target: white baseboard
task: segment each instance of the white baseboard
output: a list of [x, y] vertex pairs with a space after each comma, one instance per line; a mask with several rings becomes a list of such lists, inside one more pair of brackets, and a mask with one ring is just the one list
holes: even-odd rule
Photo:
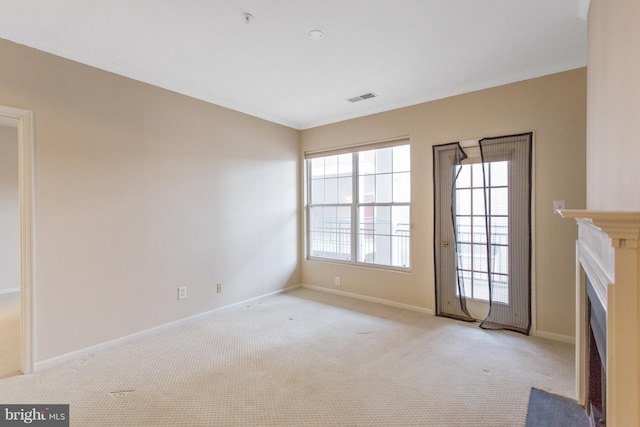
[[560, 342], [567, 343], [575, 345], [575, 337], [549, 332], [537, 330], [533, 335], [542, 338]]
[[[427, 314], [434, 315], [434, 310], [425, 308], [401, 303], [393, 301], [351, 293], [319, 286], [307, 284], [301, 284], [301, 288], [332, 294], [343, 296], [390, 306], [419, 312]], [[537, 330], [530, 335], [537, 336], [537, 337], [570, 344], [575, 344], [575, 337], [549, 332]]]
[[41, 361], [36, 363], [35, 371], [53, 366], [77, 359], [80, 359], [97, 352], [150, 335], [156, 334], [162, 331], [205, 315], [224, 309], [232, 307], [237, 305], [244, 304], [271, 296], [288, 292], [300, 287], [300, 285], [296, 285], [241, 301], [194, 315], [186, 318], [164, 324], [145, 330], [108, 341]]
[[305, 284], [301, 284], [301, 288], [322, 292], [338, 295], [361, 300], [385, 305], [419, 312], [432, 315], [434, 314], [434, 310], [416, 306], [397, 302], [378, 298], [361, 295], [323, 287], [314, 285]]
[[[276, 295], [289, 292], [298, 288], [302, 288], [356, 299], [409, 310], [431, 315], [434, 315], [434, 310], [426, 308], [368, 296], [307, 284], [301, 284], [292, 286], [214, 309], [175, 321], [164, 324], [145, 330], [108, 341], [95, 345], [37, 362], [34, 371], [50, 367], [73, 360], [82, 358], [102, 350], [137, 339], [150, 335], [159, 333], [165, 330], [180, 324], [217, 311]], [[538, 337], [566, 343], [575, 344], [575, 337], [537, 330], [534, 335]], [[0, 294], [9, 292], [0, 291]]]
[[0, 291], [0, 295], [8, 294], [13, 293], [19, 293], [20, 291], [20, 287], [14, 287], [16, 288], [1, 289]]

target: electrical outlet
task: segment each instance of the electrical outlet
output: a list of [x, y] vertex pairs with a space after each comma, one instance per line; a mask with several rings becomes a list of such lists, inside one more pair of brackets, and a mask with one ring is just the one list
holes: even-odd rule
[[561, 210], [565, 209], [565, 200], [556, 200], [554, 201], [553, 202], [553, 210], [554, 214], [557, 214], [557, 210]]
[[221, 282], [220, 284], [219, 282], [216, 286], [216, 292], [218, 293], [222, 293], [223, 289]]
[[341, 286], [341, 280], [340, 276], [335, 276], [334, 280], [335, 286]]
[[178, 290], [178, 299], [186, 299], [187, 297], [187, 287], [179, 287]]

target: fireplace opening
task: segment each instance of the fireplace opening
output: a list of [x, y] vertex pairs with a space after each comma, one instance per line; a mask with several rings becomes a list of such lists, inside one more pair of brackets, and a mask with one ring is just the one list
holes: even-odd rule
[[593, 426], [606, 426], [606, 311], [587, 277], [587, 325], [588, 337], [586, 345], [586, 388], [586, 409]]

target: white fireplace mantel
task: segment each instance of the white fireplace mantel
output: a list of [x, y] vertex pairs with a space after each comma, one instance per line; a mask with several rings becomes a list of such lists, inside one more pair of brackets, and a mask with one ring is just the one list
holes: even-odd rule
[[575, 210], [561, 210], [560, 213], [565, 218], [581, 219], [589, 221], [599, 228], [611, 238], [611, 245], [615, 248], [622, 248], [637, 249], [640, 238], [640, 212], [623, 212], [601, 211]]
[[620, 212], [577, 210], [560, 210], [560, 214], [565, 218], [576, 219], [579, 229], [579, 237], [576, 246], [576, 389], [579, 402], [585, 404], [586, 350], [586, 305], [585, 276], [588, 276], [607, 313], [607, 360], [606, 364], [607, 424], [611, 426], [640, 426], [640, 388], [639, 384], [640, 366], [640, 252], [638, 247], [640, 238], [640, 212]]

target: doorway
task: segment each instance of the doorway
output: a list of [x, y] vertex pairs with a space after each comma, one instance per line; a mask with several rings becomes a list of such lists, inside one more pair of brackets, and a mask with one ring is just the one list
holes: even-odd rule
[[468, 321], [483, 319], [479, 327], [486, 329], [506, 329], [528, 334], [531, 326], [531, 266], [532, 230], [531, 211], [532, 189], [532, 133], [480, 139], [476, 146], [468, 145], [465, 149], [460, 142], [434, 146], [434, 231], [436, 315]]
[[18, 120], [13, 118], [0, 118], [0, 378], [19, 374], [20, 370], [20, 217], [19, 194], [18, 153]]
[[33, 312], [33, 246], [33, 125], [32, 112], [26, 110], [0, 105], [0, 295], [0, 361], [0, 378], [20, 374], [28, 374], [34, 371], [33, 342]]
[[[454, 229], [458, 263], [458, 277], [463, 286], [469, 312], [474, 319], [481, 321], [489, 315], [490, 305], [490, 290], [493, 301], [497, 303], [509, 304], [508, 273], [509, 223], [508, 201], [509, 179], [509, 162], [504, 160], [484, 163], [480, 157], [474, 158], [470, 156], [457, 166], [457, 176], [453, 185], [455, 205], [455, 225]], [[484, 208], [488, 193], [491, 195], [491, 213]], [[491, 240], [488, 246], [486, 235], [487, 224], [491, 224]], [[489, 288], [489, 273], [493, 277]]]

